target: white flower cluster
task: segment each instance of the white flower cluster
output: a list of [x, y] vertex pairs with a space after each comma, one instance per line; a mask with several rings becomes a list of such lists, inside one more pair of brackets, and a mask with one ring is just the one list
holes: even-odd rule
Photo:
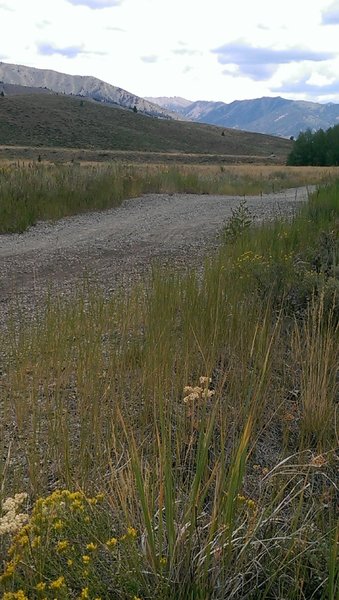
[[184, 392], [185, 396], [183, 400], [184, 403], [188, 403], [192, 401], [198, 400], [206, 400], [211, 398], [215, 393], [214, 389], [209, 391], [208, 386], [211, 381], [211, 379], [202, 375], [199, 379], [200, 385], [195, 387], [189, 386], [184, 386]]
[[2, 511], [3, 515], [0, 519], [0, 536], [8, 533], [16, 533], [28, 520], [28, 515], [24, 513], [18, 513], [19, 508], [27, 498], [27, 493], [22, 492], [17, 494], [13, 498], [11, 497], [7, 498], [2, 504]]

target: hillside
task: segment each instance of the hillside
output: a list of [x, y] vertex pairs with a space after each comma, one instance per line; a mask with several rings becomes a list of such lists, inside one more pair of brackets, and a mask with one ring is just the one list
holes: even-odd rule
[[145, 100], [119, 87], [114, 86], [99, 79], [91, 76], [85, 76], [71, 75], [50, 70], [0, 62], [0, 84], [11, 84], [17, 86], [25, 86], [28, 88], [45, 88], [61, 94], [76, 96], [93, 99], [99, 102], [122, 106], [129, 109], [136, 106], [139, 111], [157, 117], [173, 119], [183, 119], [176, 113], [171, 113], [167, 110]]
[[287, 137], [298, 136], [300, 132], [309, 128], [313, 131], [320, 129], [326, 129], [339, 123], [339, 104], [320, 104], [312, 102], [290, 100], [279, 97], [265, 97], [257, 99], [237, 101], [230, 103], [202, 101], [193, 102], [180, 98], [161, 98], [148, 98], [148, 100], [155, 102], [171, 111], [176, 111], [185, 118], [189, 120], [249, 131], [252, 131]]
[[151, 118], [139, 113], [66, 96], [33, 94], [0, 97], [0, 145], [27, 146], [41, 146], [73, 148], [140, 151], [145, 152], [170, 152], [267, 157], [274, 154], [274, 162], [284, 162], [291, 148], [291, 141], [270, 136], [233, 130], [223, 130], [218, 127], [202, 124]]

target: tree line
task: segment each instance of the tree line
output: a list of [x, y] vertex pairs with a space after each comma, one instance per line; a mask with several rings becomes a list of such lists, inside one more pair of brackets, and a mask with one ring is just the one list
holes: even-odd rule
[[293, 148], [288, 157], [287, 162], [288, 165], [303, 165], [324, 166], [339, 165], [339, 124], [326, 130], [320, 129], [313, 133], [310, 129], [300, 133], [293, 145]]

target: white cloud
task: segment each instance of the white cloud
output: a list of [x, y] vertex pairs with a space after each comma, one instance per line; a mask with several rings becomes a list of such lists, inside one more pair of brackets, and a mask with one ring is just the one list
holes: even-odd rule
[[329, 19], [334, 5], [327, 2], [328, 9], [324, 10], [324, 0], [284, 0], [283, 4], [268, 0], [237, 0], [230, 9], [226, 0], [209, 0], [208, 4], [199, 0], [117, 0], [31, 0], [0, 0], [1, 26], [0, 53], [9, 62], [83, 75], [92, 75], [142, 96], [166, 95], [229, 102], [233, 100], [277, 94], [275, 89], [290, 81], [299, 82], [310, 95], [309, 70], [325, 75], [326, 68], [335, 74], [339, 73], [339, 54], [337, 27], [324, 25], [324, 21]]
[[339, 23], [339, 2], [335, 0], [330, 6], [323, 10], [322, 15], [322, 23], [325, 25], [338, 25]]
[[269, 79], [272, 75], [281, 65], [293, 63], [307, 62], [322, 62], [330, 59], [335, 56], [333, 52], [316, 51], [294, 47], [280, 49], [260, 47], [256, 47], [241, 40], [228, 43], [211, 51], [218, 55], [218, 61], [224, 65], [236, 65], [238, 68], [238, 73], [249, 77], [254, 80], [258, 80]]
[[121, 0], [66, 0], [71, 4], [77, 6], [85, 6], [91, 9], [102, 9], [110, 7], [117, 6], [121, 3]]

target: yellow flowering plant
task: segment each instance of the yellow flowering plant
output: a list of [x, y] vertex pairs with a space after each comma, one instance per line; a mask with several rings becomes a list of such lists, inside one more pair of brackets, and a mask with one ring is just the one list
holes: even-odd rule
[[[34, 598], [63, 600], [69, 598], [87, 598], [112, 597], [124, 587], [130, 588], [130, 583], [121, 572], [121, 565], [132, 564], [138, 552], [139, 538], [137, 530], [130, 525], [120, 532], [115, 530], [111, 511], [104, 506], [105, 499], [102, 493], [90, 498], [80, 491], [58, 490], [47, 497], [38, 499], [34, 504], [31, 515], [16, 519], [15, 523], [22, 522], [21, 527], [12, 528], [7, 534], [13, 532], [7, 558], [0, 576], [0, 590], [4, 591], [3, 597], [8, 600], [16, 598], [21, 600]], [[14, 502], [5, 502], [5, 508], [17, 510], [19, 504]], [[139, 591], [139, 585], [133, 580], [131, 590]]]

